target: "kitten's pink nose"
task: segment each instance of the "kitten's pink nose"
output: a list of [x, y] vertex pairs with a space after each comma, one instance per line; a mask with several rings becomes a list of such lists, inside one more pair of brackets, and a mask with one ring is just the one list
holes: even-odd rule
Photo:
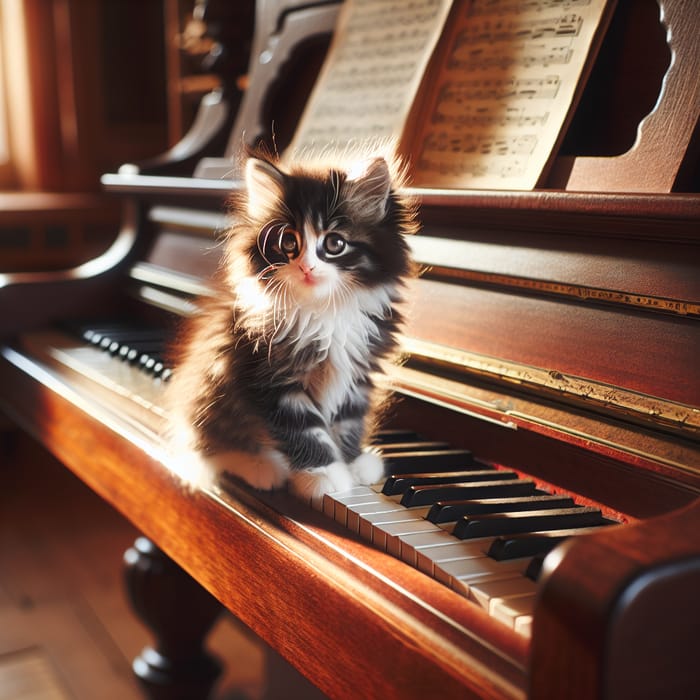
[[309, 285], [316, 285], [317, 280], [313, 273], [316, 265], [310, 265], [300, 262], [299, 267], [303, 275], [304, 275], [303, 280], [304, 284]]

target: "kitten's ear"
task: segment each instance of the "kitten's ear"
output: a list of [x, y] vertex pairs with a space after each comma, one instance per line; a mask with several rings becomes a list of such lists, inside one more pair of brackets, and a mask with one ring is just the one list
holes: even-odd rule
[[382, 158], [376, 158], [364, 164], [360, 174], [350, 171], [348, 175], [347, 185], [348, 189], [347, 196], [354, 201], [367, 218], [376, 219], [381, 219], [385, 216], [392, 185], [392, 178], [386, 161]]
[[268, 161], [252, 157], [247, 160], [245, 170], [245, 179], [247, 190], [247, 200], [248, 214], [252, 217], [256, 218], [274, 209], [284, 194], [284, 174]]

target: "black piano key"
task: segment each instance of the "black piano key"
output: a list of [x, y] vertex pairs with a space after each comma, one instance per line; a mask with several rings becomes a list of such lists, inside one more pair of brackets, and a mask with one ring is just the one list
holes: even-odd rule
[[145, 353], [162, 353], [165, 341], [164, 333], [161, 329], [129, 327], [123, 324], [115, 327], [86, 328], [82, 330], [81, 335], [83, 339], [115, 356], [132, 362]]
[[525, 576], [531, 580], [537, 582], [539, 578], [541, 571], [544, 559], [548, 553], [539, 553], [534, 555], [528, 564], [525, 571]]
[[600, 527], [610, 523], [604, 520], [599, 525], [595, 526], [536, 532], [499, 536], [492, 543], [487, 553], [491, 558], [501, 561], [531, 556], [539, 554], [546, 554], [557, 545], [570, 537], [579, 536], [597, 531]]
[[475, 463], [471, 451], [459, 449], [446, 449], [446, 450], [402, 452], [392, 453], [387, 451], [383, 455], [383, 459], [388, 471], [398, 471], [402, 473], [436, 471], [446, 471], [450, 469], [463, 469]]
[[105, 336], [109, 335], [109, 330], [114, 330], [114, 327], [110, 328], [100, 327], [84, 327], [72, 328], [70, 327], [67, 329], [87, 342], [95, 345], [99, 345]]
[[150, 375], [167, 381], [172, 373], [163, 357], [167, 336], [165, 329], [133, 322], [108, 322], [101, 321], [87, 324], [63, 324], [64, 330], [107, 352], [116, 358], [133, 364]]
[[575, 530], [556, 530], [552, 531], [525, 533], [498, 537], [492, 543], [487, 553], [489, 557], [499, 561], [529, 557], [539, 554], [546, 554], [558, 544], [572, 536]]
[[514, 496], [532, 494], [535, 490], [535, 484], [531, 480], [517, 479], [515, 472], [499, 471], [494, 470], [489, 481], [484, 476], [469, 483], [465, 483], [409, 487], [404, 493], [401, 500], [401, 504], [407, 507], [431, 505], [439, 501], [480, 498]]
[[386, 480], [382, 489], [382, 493], [386, 495], [398, 495], [403, 493], [411, 486], [469, 482], [470, 480], [478, 480], [481, 475], [485, 478], [500, 478], [492, 475], [499, 473], [494, 469], [486, 470], [475, 470], [397, 474], [390, 475]]
[[165, 364], [161, 357], [157, 354], [143, 354], [139, 360], [139, 365], [141, 369], [151, 375], [158, 376], [160, 375], [165, 367]]
[[156, 358], [149, 354], [144, 353], [140, 356], [139, 360], [139, 364], [142, 369], [148, 372], [156, 362]]
[[159, 329], [143, 329], [134, 327], [130, 328], [122, 326], [120, 327], [84, 328], [80, 334], [83, 339], [93, 344], [105, 346], [112, 342], [117, 342], [121, 343], [130, 342], [157, 342], [162, 344], [165, 340], [165, 336], [163, 331]]
[[133, 362], [139, 358], [142, 354], [160, 354], [163, 349], [163, 345], [150, 342], [137, 343], [131, 342], [121, 344], [118, 354], [121, 358], [129, 362]]
[[390, 443], [402, 443], [422, 440], [421, 436], [417, 433], [415, 431], [403, 429], [384, 429], [376, 432], [372, 438], [371, 443], [378, 446]]
[[487, 514], [479, 516], [467, 516], [457, 521], [453, 534], [460, 539], [468, 539], [480, 537], [488, 537], [544, 530], [551, 530], [593, 526], [604, 522], [600, 510], [589, 507], [576, 507], [570, 508], [529, 512], [512, 512], [500, 514]]
[[575, 504], [572, 498], [547, 494], [538, 491], [535, 495], [501, 498], [476, 499], [457, 501], [438, 502], [433, 505], [427, 515], [427, 519], [436, 524], [455, 521], [464, 516], [491, 513], [573, 507]]

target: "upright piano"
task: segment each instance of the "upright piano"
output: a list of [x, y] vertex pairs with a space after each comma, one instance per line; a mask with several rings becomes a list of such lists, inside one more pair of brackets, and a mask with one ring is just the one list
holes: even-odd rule
[[[155, 630], [157, 641], [133, 666], [152, 697], [204, 697], [217, 667], [200, 648], [207, 629], [223, 608], [240, 619], [332, 698], [692, 698], [700, 692], [700, 217], [698, 147], [700, 10], [692, 0], [619, 1], [590, 80], [591, 89], [632, 79], [615, 73], [652, 50], [644, 36], [663, 37], [657, 94], [623, 154], [585, 153], [575, 119], [548, 182], [532, 191], [414, 190], [423, 228], [411, 244], [424, 273], [408, 285], [409, 314], [402, 342], [406, 360], [382, 380], [396, 397], [375, 448], [385, 451], [388, 473], [404, 475], [403, 497], [386, 486], [326, 498], [319, 511], [283, 492], [257, 492], [231, 479], [199, 491], [185, 486], [158, 438], [166, 418], [160, 397], [170, 369], [162, 349], [183, 315], [192, 314], [218, 261], [218, 234], [226, 225], [228, 195], [241, 184], [229, 176], [231, 148], [266, 137], [275, 121], [278, 148], [283, 148], [306, 96], [335, 25], [339, 2], [258, 2], [247, 92], [236, 115], [226, 115], [227, 94], [210, 95], [183, 146], [147, 166], [129, 165], [103, 179], [105, 188], [123, 199], [124, 223], [108, 252], [75, 269], [49, 273], [0, 275], [0, 403], [6, 412], [145, 534], [127, 555], [134, 606]], [[517, 537], [503, 524], [501, 534], [459, 540], [455, 534], [483, 521], [463, 510], [446, 524], [406, 498], [442, 488], [439, 508], [505, 501], [511, 522], [524, 522], [533, 512], [516, 510], [516, 492], [598, 518], [580, 532], [536, 521]], [[420, 481], [456, 469], [487, 472], [486, 484], [505, 478], [517, 491], [469, 491], [469, 475], [441, 486]], [[596, 122], [583, 97], [580, 122]], [[229, 141], [227, 153], [212, 152], [211, 144]], [[234, 121], [228, 140], [219, 130]]]

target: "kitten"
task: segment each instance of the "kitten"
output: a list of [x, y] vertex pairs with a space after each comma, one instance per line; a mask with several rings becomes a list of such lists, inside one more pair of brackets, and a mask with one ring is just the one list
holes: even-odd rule
[[395, 348], [395, 335], [402, 317], [397, 310], [403, 279], [413, 271], [404, 235], [416, 231], [415, 210], [398, 192], [385, 159], [369, 160], [363, 173], [354, 175], [332, 169], [317, 171], [297, 167], [286, 172], [269, 157], [249, 156], [245, 168], [246, 193], [233, 206], [237, 221], [226, 235], [224, 260], [216, 280], [216, 293], [190, 322], [169, 390], [175, 440], [204, 455], [219, 468], [236, 475], [259, 489], [279, 488], [288, 482], [291, 491], [306, 499], [319, 499], [322, 494], [378, 481], [384, 472], [380, 456], [362, 450], [371, 427], [373, 399], [372, 375]]

